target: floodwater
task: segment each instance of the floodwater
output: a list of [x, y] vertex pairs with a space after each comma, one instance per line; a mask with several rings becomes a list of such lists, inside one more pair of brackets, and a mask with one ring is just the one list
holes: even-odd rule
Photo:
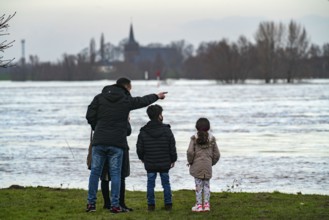
[[[186, 152], [190, 138], [195, 132], [194, 126], [198, 117], [207, 117], [211, 123], [211, 131], [217, 139], [221, 155], [220, 161], [213, 168], [213, 177], [210, 184], [212, 191], [270, 192], [277, 191], [289, 193], [322, 194], [329, 195], [329, 80], [310, 80], [296, 85], [278, 84], [266, 85], [258, 81], [252, 81], [239, 85], [222, 85], [212, 81], [170, 80], [159, 84], [155, 81], [133, 81], [132, 96], [140, 96], [161, 91], [169, 91], [165, 100], [160, 100], [156, 103], [163, 106], [164, 123], [170, 123], [177, 142], [178, 160], [175, 167], [170, 171], [172, 190], [187, 189], [194, 189], [194, 180], [189, 174], [186, 164]], [[43, 186], [87, 189], [89, 173], [85, 163], [89, 142], [90, 128], [85, 118], [86, 110], [95, 95], [99, 93], [105, 85], [113, 84], [113, 81], [61, 82], [19, 82], [1, 81], [0, 86], [0, 189], [15, 184], [26, 186]], [[131, 174], [127, 179], [127, 190], [146, 190], [146, 173], [141, 162], [137, 158], [135, 145], [139, 130], [148, 120], [145, 108], [133, 111], [130, 115], [133, 132], [128, 141], [130, 146]], [[156, 190], [161, 190], [161, 182], [157, 180]]]

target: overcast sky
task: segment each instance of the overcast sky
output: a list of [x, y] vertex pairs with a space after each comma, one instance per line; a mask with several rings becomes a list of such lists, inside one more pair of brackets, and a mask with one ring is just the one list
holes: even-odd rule
[[25, 57], [32, 55], [38, 55], [41, 61], [56, 61], [62, 59], [63, 53], [76, 54], [88, 46], [91, 39], [95, 38], [98, 49], [101, 33], [104, 33], [105, 41], [117, 45], [123, 39], [128, 37], [130, 23], [133, 23], [135, 38], [142, 46], [151, 43], [160, 43], [164, 44], [183, 39], [196, 47], [202, 42], [216, 41], [226, 38], [232, 42], [237, 40], [240, 35], [244, 35], [252, 41], [260, 21], [281, 21], [286, 24], [292, 19], [305, 27], [311, 38], [311, 42], [321, 46], [325, 43], [329, 43], [329, 0], [0, 0], [0, 13], [8, 15], [17, 12], [16, 16], [10, 21], [9, 36], [1, 36], [0, 40], [16, 40], [12, 48], [5, 51], [4, 58], [16, 57], [17, 61], [21, 56], [21, 40], [25, 38]]

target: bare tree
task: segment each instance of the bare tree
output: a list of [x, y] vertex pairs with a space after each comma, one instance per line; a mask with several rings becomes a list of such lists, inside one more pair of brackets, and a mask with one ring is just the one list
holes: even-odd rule
[[199, 65], [202, 64], [202, 74], [204, 78], [210, 78], [220, 80], [222, 80], [224, 77], [221, 76], [222, 70], [221, 66], [222, 66], [221, 58], [218, 51], [218, 42], [211, 42], [207, 43], [201, 43], [198, 49], [197, 50], [198, 57], [201, 62], [199, 62]]
[[324, 57], [329, 58], [329, 43], [327, 43], [323, 45], [322, 48], [322, 53]]
[[164, 45], [160, 43], [151, 43], [149, 44], [145, 47], [152, 48], [159, 48], [164, 47]]
[[219, 75], [217, 79], [223, 80], [227, 83], [237, 82], [238, 80], [237, 75], [237, 71], [236, 66], [237, 68], [238, 49], [236, 44], [229, 44], [228, 40], [224, 39], [223, 38], [216, 46], [216, 56], [218, 56], [219, 60], [219, 67], [220, 71], [216, 74], [220, 74]]
[[111, 62], [121, 60], [119, 59], [123, 59], [123, 54], [122, 47], [118, 46], [116, 46], [110, 43], [106, 43], [104, 46], [105, 55], [105, 59], [111, 61]]
[[231, 47], [227, 39], [223, 39], [217, 43], [217, 41], [206, 43], [201, 43], [197, 50], [197, 54], [196, 58], [200, 61], [196, 62], [201, 66], [197, 69], [201, 69], [202, 74], [204, 78], [210, 78], [218, 80], [227, 82], [231, 82], [234, 78], [234, 71], [232, 67], [232, 63], [234, 62], [234, 53], [236, 48]]
[[103, 63], [105, 60], [105, 44], [104, 35], [102, 32], [100, 42], [100, 52], [101, 62]]
[[[9, 28], [9, 21], [15, 16], [16, 12], [12, 15], [8, 15], [7, 17], [7, 19], [5, 14], [0, 17], [0, 36], [9, 35], [9, 33], [7, 33], [7, 29]], [[0, 41], [0, 52], [4, 53], [5, 50], [11, 47], [15, 41], [15, 40], [9, 42], [6, 40], [2, 41]], [[1, 57], [0, 55], [0, 67], [7, 68], [10, 64], [15, 58], [10, 59], [8, 60], [4, 60], [2, 55]]]
[[29, 58], [31, 66], [35, 67], [36, 66], [40, 63], [39, 61], [39, 57], [36, 55], [30, 55]]
[[323, 45], [322, 50], [323, 62], [323, 66], [322, 64], [324, 75], [326, 75], [326, 77], [329, 77], [329, 43], [327, 43]]
[[298, 72], [301, 71], [300, 66], [300, 61], [306, 57], [307, 56], [309, 41], [306, 30], [302, 26], [291, 20], [288, 26], [288, 34], [286, 47], [285, 52], [287, 64], [287, 73], [286, 78], [288, 83], [291, 83], [293, 79], [297, 77]]
[[73, 78], [76, 72], [77, 61], [77, 57], [75, 55], [71, 55], [65, 54], [63, 56], [63, 68], [66, 74], [67, 78], [68, 81], [75, 79]]
[[321, 50], [319, 46], [315, 44], [312, 44], [310, 47], [308, 52], [309, 58], [316, 58], [321, 56]]
[[201, 61], [200, 55], [196, 55], [198, 56], [192, 56], [188, 58], [187, 59], [184, 63], [183, 68], [183, 72], [182, 77], [184, 78], [201, 79], [205, 79], [210, 78], [206, 76], [206, 74], [204, 66], [204, 62]]
[[83, 63], [87, 63], [88, 61], [88, 64], [90, 60], [89, 57], [90, 57], [89, 53], [90, 51], [88, 47], [86, 48], [85, 48], [82, 50], [77, 54], [78, 60], [78, 64]]
[[[307, 69], [309, 69], [311, 70], [307, 72], [310, 73], [311, 71], [311, 76], [314, 78], [325, 78], [325, 70], [324, 72], [325, 63], [323, 57], [321, 57], [321, 50], [319, 46], [315, 44], [312, 44], [309, 49], [307, 53], [307, 58], [303, 60], [302, 64], [299, 65], [305, 66], [305, 63], [307, 63]], [[305, 78], [306, 74], [304, 74], [300, 76]], [[302, 73], [306, 71], [301, 71]]]
[[236, 44], [239, 55], [239, 59], [237, 65], [237, 75], [239, 79], [239, 80], [244, 81], [248, 78], [251, 71], [255, 63], [255, 58], [254, 47], [250, 41], [244, 36], [240, 36]]
[[96, 44], [94, 38], [92, 38], [90, 42], [90, 49], [89, 47], [90, 53], [90, 63], [93, 65], [95, 63], [96, 59]]
[[260, 68], [266, 83], [269, 83], [271, 79], [276, 79], [276, 67], [278, 67], [278, 57], [277, 53], [282, 46], [284, 34], [284, 26], [281, 22], [278, 25], [273, 22], [262, 22], [259, 26], [257, 31], [255, 35], [255, 39], [257, 43], [258, 55], [258, 59], [260, 62]]
[[171, 73], [167, 76], [173, 77], [177, 77], [182, 74], [182, 70], [184, 61], [186, 61], [187, 58], [192, 56], [193, 52], [193, 45], [192, 45], [188, 43], [184, 40], [180, 40], [178, 41], [174, 41], [170, 43], [167, 47], [171, 49], [170, 52], [171, 54], [168, 60], [168, 71]]
[[171, 48], [172, 48], [176, 49], [179, 55], [181, 55], [181, 61], [183, 61], [187, 59], [188, 57], [192, 56], [193, 52], [193, 45], [188, 43], [184, 40], [180, 40], [178, 41], [174, 41], [168, 46]]

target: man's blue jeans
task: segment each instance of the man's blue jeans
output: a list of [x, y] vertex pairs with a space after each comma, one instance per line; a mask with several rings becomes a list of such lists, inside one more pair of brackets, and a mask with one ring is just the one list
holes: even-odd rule
[[[155, 198], [154, 191], [157, 174], [156, 172], [150, 172], [152, 173], [147, 173], [147, 199], [148, 205], [155, 205]], [[160, 172], [161, 182], [164, 192], [164, 203], [167, 204], [172, 204], [172, 198], [170, 182], [169, 177], [169, 173], [167, 172]]]
[[119, 207], [120, 188], [122, 161], [123, 149], [118, 147], [110, 146], [92, 146], [92, 152], [91, 171], [89, 181], [88, 200], [88, 204], [95, 204], [97, 199], [97, 193], [99, 180], [103, 169], [104, 163], [107, 157], [109, 163], [108, 165], [111, 178], [111, 196], [112, 206]]

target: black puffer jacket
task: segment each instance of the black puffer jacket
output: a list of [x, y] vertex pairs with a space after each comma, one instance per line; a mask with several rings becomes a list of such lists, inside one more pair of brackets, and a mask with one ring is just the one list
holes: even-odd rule
[[170, 128], [170, 125], [164, 124], [158, 121], [149, 121], [145, 126], [141, 128], [138, 138], [137, 143], [137, 152], [139, 159], [144, 162], [145, 169], [149, 172], [168, 172], [172, 163], [173, 163], [177, 160], [177, 156], [175, 140], [174, 136]]
[[148, 106], [158, 100], [158, 96], [156, 94], [152, 94], [141, 97], [132, 97], [129, 92], [123, 87], [116, 85], [113, 85], [104, 87], [103, 91], [95, 97], [89, 106], [86, 114], [86, 118], [88, 122], [91, 126], [94, 131], [93, 146], [97, 145], [114, 146], [123, 148], [127, 148], [127, 130], [128, 116], [130, 111], [136, 109]]

